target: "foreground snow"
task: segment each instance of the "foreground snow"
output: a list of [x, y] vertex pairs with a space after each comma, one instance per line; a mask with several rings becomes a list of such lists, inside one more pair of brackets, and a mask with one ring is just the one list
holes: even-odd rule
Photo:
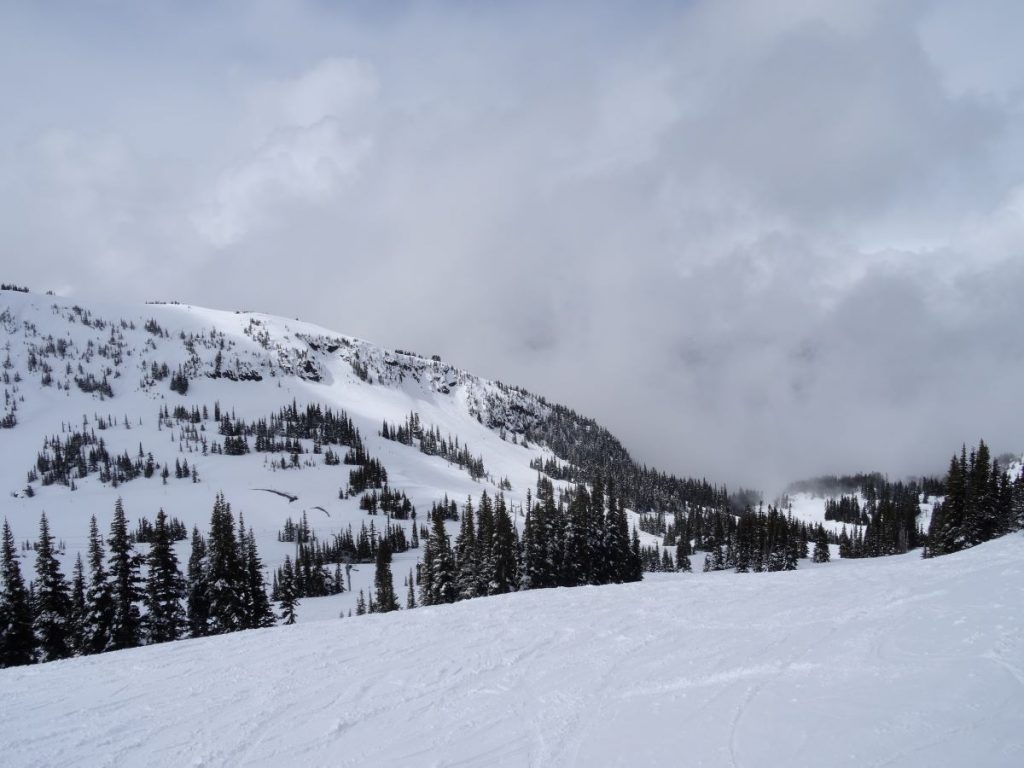
[[1024, 537], [1014, 536], [945, 559], [923, 562], [913, 555], [883, 560], [846, 562], [790, 573], [709, 577], [663, 575], [636, 585], [533, 592], [382, 616], [309, 623], [0, 672], [0, 748], [5, 766], [249, 765], [358, 766], [478, 765], [937, 766], [1020, 766], [1024, 755]]

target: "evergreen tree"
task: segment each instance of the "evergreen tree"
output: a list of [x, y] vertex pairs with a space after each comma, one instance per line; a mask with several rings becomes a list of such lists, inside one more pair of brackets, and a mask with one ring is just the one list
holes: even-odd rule
[[45, 513], [40, 518], [40, 534], [36, 549], [36, 578], [34, 586], [34, 611], [33, 626], [41, 662], [67, 658], [72, 654], [70, 621], [71, 603], [68, 586], [53, 551], [53, 540]]
[[21, 572], [14, 538], [6, 518], [3, 525], [2, 544], [2, 554], [0, 554], [0, 575], [2, 575], [2, 593], [0, 593], [0, 667], [6, 667], [33, 663], [35, 653], [35, 638], [33, 630], [33, 614], [31, 602]]
[[479, 572], [482, 568], [481, 558], [481, 549], [478, 544], [475, 528], [472, 501], [468, 499], [463, 512], [460, 527], [460, 531], [456, 539], [454, 551], [457, 573], [455, 587], [458, 600], [474, 598], [480, 594], [479, 587], [481, 576]]
[[298, 601], [296, 596], [294, 571], [290, 557], [286, 555], [278, 584], [279, 601], [281, 610], [280, 617], [286, 625], [293, 625], [296, 620], [296, 609]]
[[421, 604], [426, 605], [434, 605], [454, 602], [456, 598], [456, 567], [455, 560], [444, 525], [444, 515], [440, 509], [432, 514], [432, 526], [427, 544], [430, 556], [425, 558], [420, 584], [421, 594]]
[[628, 521], [622, 500], [616, 497], [613, 502], [611, 494], [611, 484], [609, 484], [609, 504], [606, 543], [605, 551], [609, 562], [609, 579], [614, 583], [624, 583], [632, 580], [635, 573], [634, 553], [631, 547]]
[[504, 594], [512, 591], [516, 588], [518, 580], [517, 567], [517, 541], [514, 527], [503, 496], [499, 494], [495, 507], [493, 541], [490, 560], [491, 568], [488, 584], [488, 594]]
[[[254, 533], [251, 527], [245, 539], [246, 555], [245, 561], [249, 603], [248, 625], [253, 628], [258, 628], [274, 626], [275, 621], [272, 609], [266, 593], [266, 587], [263, 574], [263, 564], [258, 552]], [[340, 569], [336, 576], [340, 581]]]
[[86, 594], [86, 613], [83, 629], [82, 653], [91, 654], [104, 652], [110, 648], [112, 628], [114, 620], [114, 604], [111, 586], [104, 563], [105, 553], [95, 516], [92, 516], [90, 523], [88, 558], [90, 575], [88, 588]]
[[[494, 567], [492, 556], [494, 533], [494, 511], [490, 496], [484, 491], [481, 495], [477, 513], [477, 521], [474, 558], [476, 565], [476, 573], [477, 581], [474, 595], [485, 595], [489, 593], [489, 586]], [[468, 499], [466, 515], [472, 515], [472, 505]]]
[[391, 547], [386, 537], [381, 540], [377, 550], [374, 579], [376, 594], [375, 606], [377, 612], [391, 612], [399, 609], [398, 600], [394, 588], [392, 573], [390, 565], [392, 557]]
[[830, 562], [830, 549], [826, 531], [823, 526], [819, 526], [816, 535], [813, 556], [813, 562], [818, 563]]
[[692, 550], [688, 533], [679, 537], [676, 547], [676, 562], [678, 570], [682, 572], [692, 572], [692, 567], [690, 557]]
[[639, 537], [636, 527], [632, 532], [631, 547], [628, 573], [629, 577], [627, 581], [633, 582], [642, 580], [643, 576], [642, 558], [641, 558]]
[[142, 643], [142, 630], [139, 604], [142, 598], [139, 555], [133, 550], [122, 500], [117, 498], [108, 544], [109, 554], [108, 565], [112, 590], [113, 614], [110, 649], [115, 650], [136, 647]]
[[164, 511], [160, 509], [156, 517], [148, 560], [149, 569], [145, 593], [145, 603], [147, 610], [145, 621], [145, 632], [148, 643], [159, 643], [181, 639], [187, 626], [187, 619], [181, 602], [186, 596], [185, 580], [182, 576]]
[[569, 587], [587, 583], [588, 563], [590, 559], [589, 542], [589, 496], [581, 485], [577, 488], [569, 508], [564, 531], [559, 585]]
[[206, 544], [198, 529], [194, 527], [192, 534], [191, 551], [188, 568], [187, 585], [187, 616], [189, 628], [190, 637], [201, 637], [209, 634], [210, 605], [208, 569], [206, 563]]
[[245, 603], [245, 589], [246, 577], [235, 534], [234, 521], [229, 504], [219, 492], [211, 514], [210, 529], [207, 539], [207, 590], [209, 598], [209, 634], [220, 634], [244, 629], [247, 625], [247, 615]]
[[71, 589], [71, 621], [72, 649], [76, 655], [84, 654], [85, 636], [85, 626], [87, 617], [86, 596], [86, 585], [83, 562], [80, 554], [78, 552], [73, 570], [73, 575]]

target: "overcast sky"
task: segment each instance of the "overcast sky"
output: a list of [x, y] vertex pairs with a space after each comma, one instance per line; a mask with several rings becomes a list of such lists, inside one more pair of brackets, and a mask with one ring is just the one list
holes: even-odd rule
[[129, 300], [165, 299], [297, 316], [389, 346], [438, 354], [471, 371], [528, 387], [600, 420], [639, 458], [670, 471], [772, 490], [789, 480], [819, 473], [879, 469], [892, 473], [941, 471], [955, 447], [985, 437], [996, 450], [1024, 450], [1024, 105], [1024, 2], [793, 0], [785, 2], [275, 2], [25, 2], [0, 5], [0, 230], [2, 279], [85, 298]]

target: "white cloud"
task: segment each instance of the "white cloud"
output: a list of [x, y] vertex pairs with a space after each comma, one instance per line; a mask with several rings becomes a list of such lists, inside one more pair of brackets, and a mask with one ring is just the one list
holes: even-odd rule
[[357, 60], [328, 58], [292, 80], [274, 80], [254, 87], [245, 124], [256, 139], [253, 148], [236, 163], [219, 174], [212, 191], [193, 218], [198, 232], [218, 249], [239, 242], [255, 228], [277, 220], [276, 210], [291, 203], [323, 205], [339, 187], [352, 179], [375, 145], [369, 128], [378, 84], [371, 67]]
[[[1024, 189], [1023, 55], [1013, 39], [1007, 2], [971, 4], [969, 20], [952, 0], [901, 3], [812, 0], [632, 4], [612, 0], [595, 4], [373, 4], [356, 9], [305, 3], [209, 7], [199, 36], [184, 14], [137, 15], [125, 4], [111, 33], [89, 16], [71, 54], [41, 5], [0, 9], [0, 73], [10, 109], [0, 127], [0, 202], [8, 213], [0, 238], [4, 251], [33, 254], [4, 279], [45, 286], [57, 274], [86, 292], [146, 299], [154, 283], [185, 300], [304, 316], [394, 346], [429, 349], [472, 369], [538, 390], [607, 422], [641, 458], [671, 470], [766, 486], [815, 471], [940, 469], [951, 447], [984, 436], [999, 449], [1019, 448], [1024, 425], [1012, 383], [1024, 379], [1017, 336], [1024, 319], [1020, 189]], [[323, 277], [282, 292], [277, 271], [286, 255], [290, 271]], [[76, 137], [45, 155], [38, 148], [43, 135]], [[338, 301], [339, 286], [369, 286]], [[111, 253], [131, 266], [111, 270]]]

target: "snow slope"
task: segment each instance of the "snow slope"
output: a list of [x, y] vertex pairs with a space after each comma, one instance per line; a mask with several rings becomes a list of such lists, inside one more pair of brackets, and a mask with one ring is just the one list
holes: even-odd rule
[[[181, 425], [161, 425], [157, 417], [162, 408], [220, 407], [248, 420], [265, 418], [293, 402], [346, 411], [361, 433], [368, 452], [385, 464], [391, 488], [407, 493], [423, 522], [431, 503], [447, 496], [461, 503], [486, 491], [493, 497], [502, 478], [512, 483], [504, 492], [520, 531], [526, 493], [537, 481], [529, 461], [551, 452], [504, 439], [495, 424], [517, 425], [547, 413], [549, 406], [537, 397], [476, 377], [447, 363], [410, 353], [393, 351], [301, 321], [250, 312], [231, 312], [177, 304], [115, 305], [0, 290], [0, 390], [0, 418], [16, 406], [17, 426], [0, 431], [0, 516], [8, 520], [18, 542], [36, 540], [40, 513], [46, 511], [54, 537], [65, 546], [62, 553], [64, 572], [69, 575], [77, 552], [85, 553], [90, 515], [96, 515], [103, 535], [108, 531], [116, 497], [122, 497], [131, 529], [142, 516], [152, 521], [159, 509], [206, 533], [215, 495], [219, 490], [254, 529], [267, 578], [296, 547], [276, 541], [286, 517], [298, 521], [304, 509], [319, 539], [373, 521], [379, 531], [387, 521], [358, 509], [358, 498], [339, 499], [339, 490], [347, 486], [350, 466], [327, 466], [305, 440], [302, 468], [282, 470], [269, 465], [286, 454], [206, 455], [181, 440]], [[47, 436], [62, 438], [82, 426], [102, 437], [111, 455], [126, 452], [133, 460], [141, 447], [161, 464], [183, 459], [199, 472], [200, 482], [138, 478], [114, 488], [92, 475], [75, 481], [78, 489], [35, 483], [32, 498], [25, 495], [26, 478]], [[482, 457], [489, 476], [477, 482], [456, 465], [378, 436], [383, 419], [398, 424], [414, 410], [426, 427], [436, 427]], [[370, 589], [373, 565], [362, 565], [351, 569], [351, 593], [302, 601], [298, 620], [338, 616], [355, 608], [358, 591]], [[173, 374], [180, 365], [191, 379], [186, 396], [170, 391], [168, 379], [154, 380], [151, 366], [165, 363]], [[396, 554], [393, 565], [397, 591], [404, 599], [403, 581], [423, 550]], [[89, 375], [109, 383], [114, 397], [80, 391], [74, 380]], [[207, 440], [220, 440], [216, 421], [202, 423]], [[299, 496], [294, 504], [258, 488], [273, 488]], [[33, 560], [30, 552], [22, 562], [22, 572], [30, 578]], [[176, 551], [184, 564], [190, 548], [184, 541]], [[47, 365], [51, 370], [49, 385], [41, 385]], [[412, 521], [398, 522], [411, 537]], [[643, 533], [645, 544], [657, 541]], [[458, 523], [448, 526], [454, 537]]]
[[391, 614], [282, 627], [0, 671], [0, 748], [5, 766], [644, 766], [1019, 766], [1024, 764], [1024, 537], [1014, 535], [952, 556], [923, 562], [917, 555], [845, 562], [796, 572], [756, 575], [660, 576], [632, 585], [529, 592]]

